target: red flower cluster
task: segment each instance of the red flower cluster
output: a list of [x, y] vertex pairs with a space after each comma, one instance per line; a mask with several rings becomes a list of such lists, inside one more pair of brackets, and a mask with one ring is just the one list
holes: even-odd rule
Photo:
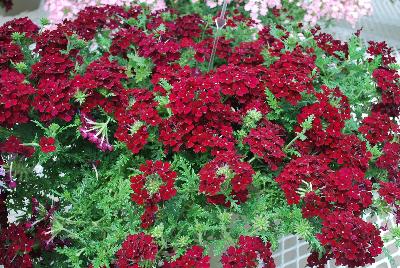
[[266, 73], [266, 82], [268, 89], [272, 91], [277, 98], [283, 98], [295, 106], [301, 99], [300, 93], [305, 92], [309, 93], [314, 91], [312, 83], [313, 79], [311, 76], [312, 72], [316, 67], [315, 62], [315, 56], [311, 56], [310, 53], [303, 53], [300, 47], [298, 47], [291, 52], [287, 52], [280, 57], [277, 61], [270, 66]]
[[282, 148], [285, 143], [282, 137], [282, 130], [280, 126], [270, 123], [263, 127], [259, 127], [251, 130], [248, 136], [244, 139], [244, 143], [250, 145], [250, 151], [255, 155], [263, 159], [266, 164], [273, 170], [277, 170], [286, 155], [282, 150]]
[[395, 125], [387, 114], [378, 113], [374, 112], [367, 117], [363, 119], [362, 124], [359, 128], [359, 131], [364, 134], [367, 140], [373, 145], [378, 143], [389, 142], [393, 139], [393, 132], [397, 132], [397, 126]]
[[239, 202], [244, 202], [247, 200], [248, 188], [252, 181], [252, 175], [255, 173], [252, 168], [251, 165], [246, 162], [242, 162], [239, 155], [234, 152], [226, 151], [222, 151], [216, 155], [216, 157], [202, 168], [199, 173], [200, 181], [199, 191], [206, 194], [208, 202], [216, 204], [223, 204], [230, 207], [230, 202], [226, 202], [226, 196], [230, 195]]
[[261, 238], [257, 237], [244, 236], [240, 236], [237, 247], [232, 246], [227, 249], [223, 254], [221, 258], [222, 263], [224, 268], [243, 268], [247, 267], [251, 268], [262, 267], [275, 268], [275, 264], [272, 257], [272, 253], [270, 249], [271, 245], [270, 242], [264, 243]]
[[343, 53], [344, 57], [348, 57], [348, 45], [347, 43], [340, 40], [334, 39], [332, 35], [328, 34], [329, 33], [320, 32], [321, 28], [320, 27], [316, 27], [316, 28], [312, 30], [312, 33], [316, 42], [317, 46], [326, 52], [330, 55], [335, 57], [340, 58], [339, 54], [337, 53], [339, 52]]
[[331, 258], [336, 258], [336, 265], [345, 265], [352, 267], [365, 266], [365, 265], [374, 263], [374, 257], [378, 256], [382, 251], [383, 242], [380, 237], [380, 233], [373, 224], [365, 222], [361, 218], [353, 216], [350, 212], [335, 212], [328, 216], [326, 220], [323, 223], [322, 232], [316, 236], [323, 245], [331, 251], [325, 257], [319, 261], [315, 260], [316, 255], [312, 255], [309, 259], [309, 263], [314, 264], [310, 267], [318, 266], [319, 267], [323, 267], [323, 262]]
[[[387, 171], [389, 181], [380, 183], [379, 193], [390, 204], [395, 206], [400, 197], [400, 146], [397, 140], [398, 128], [393, 117], [400, 115], [400, 99], [399, 74], [388, 67], [393, 61], [390, 50], [384, 43], [371, 43], [368, 52], [371, 56], [382, 55], [384, 65], [372, 73], [382, 97], [379, 103], [373, 105], [371, 114], [363, 120], [359, 130], [350, 135], [343, 133], [345, 123], [350, 117], [350, 102], [339, 88], [329, 88], [314, 76], [320, 76], [315, 62], [320, 53], [299, 45], [292, 50], [283, 50], [290, 35], [283, 27], [277, 26], [284, 36], [275, 38], [268, 27], [259, 32], [254, 41], [238, 43], [220, 36], [216, 51], [215, 70], [204, 71], [211, 53], [214, 37], [211, 29], [204, 29], [204, 22], [199, 15], [179, 16], [174, 10], [165, 16], [160, 12], [146, 16], [146, 25], [130, 25], [131, 18], [137, 18], [142, 11], [139, 7], [104, 6], [87, 8], [79, 13], [76, 20], [63, 22], [55, 29], [42, 31], [27, 19], [17, 19], [0, 27], [0, 125], [11, 129], [37, 118], [47, 126], [54, 121], [70, 121], [79, 115], [83, 121], [80, 129], [82, 136], [103, 151], [113, 151], [113, 139], [123, 142], [133, 154], [150, 155], [154, 147], [162, 147], [168, 160], [177, 151], [194, 157], [194, 161], [212, 159], [198, 171], [200, 179], [199, 192], [205, 195], [209, 203], [230, 206], [232, 201], [245, 202], [251, 194], [254, 169], [264, 173], [266, 164], [270, 170], [280, 172], [276, 180], [285, 194], [288, 203], [301, 207], [303, 216], [323, 225], [319, 239], [327, 253], [322, 260], [315, 260], [315, 254], [310, 257], [310, 263], [318, 265], [331, 258], [336, 258], [338, 264], [353, 266], [370, 263], [379, 252], [382, 245], [378, 230], [358, 218], [372, 203], [372, 180], [366, 176], [370, 165]], [[147, 229], [154, 224], [159, 205], [176, 195], [175, 182], [177, 175], [167, 162], [149, 160], [139, 168], [142, 174], [131, 177], [132, 201], [144, 208], [141, 227]], [[238, 246], [231, 246], [222, 257], [223, 267], [274, 267], [269, 244], [256, 237], [240, 236]], [[7, 252], [1, 255], [9, 262], [17, 254], [16, 263], [28, 262], [26, 255], [31, 255], [31, 241], [36, 241], [42, 249], [50, 239], [47, 225], [38, 225], [34, 231], [26, 232], [16, 225], [2, 231], [1, 245]], [[117, 267], [139, 267], [143, 262], [155, 260], [158, 249], [151, 236], [142, 233], [128, 236], [117, 254]], [[165, 263], [165, 267], [209, 267], [209, 258], [199, 246], [194, 246], [178, 259], [169, 263]], [[342, 61], [348, 53], [348, 45], [316, 30], [312, 32], [318, 47]], [[79, 38], [92, 44], [99, 31], [109, 34], [111, 45], [108, 53], [101, 54], [104, 48], [94, 51], [73, 47], [73, 39]], [[31, 157], [35, 149], [23, 145], [19, 138], [12, 136], [0, 143], [0, 153]], [[34, 62], [24, 58], [21, 47], [11, 39], [14, 32], [24, 33], [23, 44], [34, 45]], [[276, 97], [278, 106], [282, 107], [282, 117], [270, 122], [265, 118], [275, 107], [266, 100], [266, 87]], [[41, 150], [46, 153], [56, 150], [54, 138], [39, 133]], [[375, 162], [365, 143], [357, 137], [358, 132], [364, 134], [369, 143], [384, 151]], [[262, 117], [252, 129], [245, 128], [248, 111], [258, 111]], [[225, 27], [237, 27], [239, 22], [251, 25], [252, 21], [235, 12]], [[152, 71], [140, 84], [129, 75], [138, 71], [136, 64]], [[24, 241], [17, 240], [13, 252], [8, 253], [10, 242], [9, 235], [20, 234]], [[13, 69], [14, 64], [26, 60], [29, 69], [21, 73]], [[267, 69], [264, 65], [265, 50], [276, 59]], [[253, 156], [263, 159], [251, 165], [244, 160]], [[195, 52], [194, 58], [185, 59], [180, 57], [190, 50]], [[311, 118], [311, 127], [303, 133], [304, 122]], [[131, 63], [132, 53], [145, 61]], [[188, 66], [180, 66], [182, 59], [190, 61]], [[5, 175], [5, 180], [12, 181], [11, 175]], [[249, 131], [246, 137], [240, 136], [243, 131]], [[129, 68], [122, 67], [129, 61]]]
[[144, 261], [154, 261], [156, 255], [158, 251], [158, 247], [151, 236], [143, 233], [132, 235], [128, 235], [126, 239], [122, 244], [122, 247], [116, 252], [117, 259], [116, 263], [119, 268], [128, 268], [132, 267], [136, 268], [140, 268], [139, 264]]
[[313, 180], [312, 184], [316, 191], [307, 193], [304, 198], [304, 205], [302, 209], [303, 216], [308, 218], [310, 217], [317, 216], [323, 219], [333, 211], [343, 210], [351, 212], [355, 215], [360, 215], [363, 210], [369, 207], [372, 203], [372, 185], [371, 181], [364, 178], [364, 173], [355, 168], [342, 168], [335, 172], [331, 172], [321, 181]]
[[188, 149], [193, 149], [194, 152], [205, 152], [209, 148], [233, 148], [234, 143], [233, 133], [233, 129], [230, 123], [235, 119], [234, 114], [230, 106], [221, 102], [220, 90], [219, 86], [206, 76], [192, 77], [185, 78], [174, 84], [169, 96], [170, 103], [166, 106], [172, 110], [173, 116], [162, 122], [160, 126], [160, 139], [166, 147], [172, 147], [174, 151], [179, 151], [183, 145]]
[[286, 165], [283, 170], [276, 179], [276, 180], [280, 185], [283, 191], [285, 192], [286, 198], [289, 204], [298, 204], [300, 201], [300, 196], [297, 191], [300, 187], [302, 183], [311, 183], [311, 185], [315, 185], [320, 186], [329, 173], [330, 169], [328, 165], [329, 161], [325, 157], [321, 156], [310, 156], [306, 155], [299, 158], [293, 160]]
[[28, 115], [31, 107], [30, 108], [31, 103], [30, 98], [35, 92], [34, 88], [28, 84], [24, 83], [25, 76], [13, 70], [9, 69], [1, 70], [0, 83], [1, 92], [0, 99], [0, 125], [2, 126], [11, 127], [18, 123], [25, 123], [29, 121]]
[[150, 227], [154, 222], [155, 213], [158, 211], [157, 203], [169, 200], [176, 195], [176, 190], [174, 186], [176, 176], [176, 172], [170, 170], [170, 164], [159, 161], [152, 162], [148, 160], [146, 163], [140, 166], [140, 170], [143, 174], [138, 175], [131, 177], [131, 187], [133, 191], [131, 195], [132, 201], [140, 205], [145, 205], [145, 211], [142, 217], [142, 227], [146, 229]]
[[380, 68], [373, 71], [373, 76], [377, 83], [378, 88], [381, 90], [382, 96], [382, 101], [381, 101], [383, 105], [378, 106], [380, 111], [394, 117], [399, 116], [400, 114], [400, 85], [397, 83], [400, 79], [400, 75], [394, 70], [384, 68]]
[[23, 156], [28, 158], [32, 156], [35, 151], [34, 147], [26, 146], [22, 144], [20, 140], [16, 137], [15, 136], [11, 136], [4, 142], [0, 142], [0, 153], [15, 154]]
[[[21, 62], [24, 58], [23, 54], [20, 47], [16, 44], [12, 42], [12, 33], [17, 32], [24, 34], [28, 38], [32, 38], [39, 31], [39, 27], [32, 23], [32, 21], [25, 17], [13, 20], [6, 23], [0, 27], [0, 70], [7, 69], [11, 62], [16, 63]], [[4, 1], [10, 1], [8, 0], [1, 0]]]
[[396, 62], [396, 58], [392, 55], [392, 48], [388, 47], [386, 43], [384, 42], [380, 42], [370, 41], [368, 42], [369, 46], [367, 52], [372, 56], [376, 56], [380, 55], [382, 57], [382, 61], [383, 65], [387, 66], [388, 65]]
[[153, 93], [142, 89], [131, 90], [126, 96], [133, 98], [134, 102], [129, 108], [121, 109], [114, 115], [118, 123], [118, 127], [115, 133], [115, 138], [125, 143], [130, 150], [135, 154], [136, 154], [146, 145], [149, 134], [147, 128], [149, 126], [156, 126], [161, 122], [161, 118], [156, 110], [157, 102], [155, 102]]
[[30, 254], [32, 250], [34, 243], [34, 239], [25, 234], [25, 229], [23, 225], [16, 225], [12, 224], [7, 228], [2, 228], [0, 236], [0, 263], [7, 267], [22, 267], [26, 268], [33, 267], [33, 265]]
[[203, 248], [195, 245], [188, 249], [185, 254], [180, 257], [176, 260], [168, 263], [168, 262], [164, 263], [163, 268], [210, 268], [210, 257], [208, 256], [203, 256]]

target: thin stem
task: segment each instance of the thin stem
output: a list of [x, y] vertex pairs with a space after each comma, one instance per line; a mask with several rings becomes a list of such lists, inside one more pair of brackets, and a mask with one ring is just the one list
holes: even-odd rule
[[285, 151], [293, 145], [293, 143], [299, 139], [300, 135], [298, 135], [300, 134], [296, 135], [296, 137], [289, 142], [290, 143], [286, 145], [283, 150]]
[[248, 162], [248, 163], [252, 163], [253, 161], [257, 159], [257, 157], [255, 154]]

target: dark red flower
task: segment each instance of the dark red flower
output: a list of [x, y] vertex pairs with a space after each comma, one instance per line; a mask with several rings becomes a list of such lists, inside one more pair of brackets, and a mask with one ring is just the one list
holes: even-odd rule
[[25, 77], [24, 75], [10, 69], [1, 70], [0, 81], [1, 94], [0, 95], [0, 125], [8, 127], [11, 127], [18, 123], [25, 123], [29, 121], [29, 117], [28, 115], [32, 104], [30, 98], [35, 92], [34, 88], [25, 82]]
[[363, 119], [362, 124], [359, 128], [360, 132], [365, 135], [366, 139], [373, 145], [379, 143], [390, 142], [393, 137], [393, 133], [391, 132], [396, 132], [397, 127], [392, 121], [389, 116], [385, 114], [377, 113], [373, 112], [367, 117]]
[[26, 268], [33, 267], [33, 265], [30, 254], [33, 250], [34, 240], [25, 233], [25, 228], [21, 225], [17, 225], [13, 224], [8, 227], [1, 229], [0, 238], [0, 263], [7, 267], [21, 267]]
[[388, 65], [396, 62], [396, 58], [392, 55], [392, 48], [387, 46], [386, 42], [380, 42], [370, 41], [368, 42], [369, 46], [367, 52], [372, 56], [376, 56], [380, 55], [382, 57], [382, 61], [383, 65]]
[[271, 245], [269, 242], [265, 243], [259, 237], [241, 236], [240, 235], [238, 244], [236, 247], [232, 246], [227, 249], [223, 254], [221, 258], [221, 261], [224, 268], [243, 268], [247, 267], [252, 268], [260, 267], [261, 263], [262, 267], [275, 268], [275, 264], [272, 255], [271, 248], [270, 250]]
[[16, 137], [15, 136], [11, 136], [4, 142], [0, 142], [0, 153], [16, 154], [21, 155], [28, 158], [32, 156], [35, 151], [34, 147], [28, 146], [23, 145], [20, 140]]
[[71, 86], [69, 81], [63, 78], [57, 79], [53, 78], [47, 79], [43, 79], [39, 81], [38, 86], [37, 94], [34, 99], [33, 104], [34, 108], [39, 112], [41, 119], [44, 122], [59, 118], [67, 122], [71, 121], [75, 113], [75, 110], [71, 104], [70, 101], [75, 93], [75, 90]]
[[379, 195], [384, 198], [385, 201], [389, 204], [394, 205], [396, 201], [400, 201], [400, 188], [398, 184], [391, 182], [384, 182], [382, 181], [378, 183], [380, 184]]
[[[224, 195], [225, 197], [231, 195], [235, 198], [238, 193], [240, 195], [242, 192], [247, 190], [252, 181], [252, 175], [255, 173], [250, 164], [241, 161], [239, 156], [235, 152], [227, 151], [222, 151], [217, 153], [216, 157], [202, 168], [199, 173], [200, 181], [199, 191], [206, 194], [209, 197], [220, 197], [220, 194]], [[237, 200], [243, 202], [248, 198], [244, 198], [244, 200]]]
[[311, 53], [303, 53], [299, 46], [292, 52], [287, 52], [283, 55], [274, 63], [270, 66], [266, 73], [266, 83], [269, 90], [279, 99], [283, 98], [293, 105], [296, 105], [301, 99], [300, 93], [305, 92], [313, 92], [312, 78], [311, 75], [313, 71], [316, 67], [315, 62], [315, 56], [309, 54]]
[[138, 175], [131, 177], [131, 187], [133, 192], [131, 196], [133, 201], [138, 204], [142, 205], [146, 204], [147, 200], [149, 199], [156, 203], [159, 202], [166, 201], [175, 196], [176, 192], [174, 185], [176, 176], [176, 172], [170, 170], [170, 164], [166, 162], [158, 161], [153, 162], [149, 160], [145, 162], [147, 163], [140, 166], [140, 170], [143, 174]]
[[376, 166], [382, 169], [384, 169], [388, 171], [389, 179], [398, 183], [400, 183], [400, 143], [391, 143], [389, 142], [384, 145], [383, 150], [383, 155], [382, 155], [378, 158], [376, 162]]
[[[280, 185], [282, 189], [285, 193], [286, 198], [289, 204], [298, 204], [300, 200], [300, 196], [298, 192], [301, 185], [305, 183], [309, 183], [313, 186], [316, 182], [319, 184], [324, 181], [324, 179], [327, 175], [329, 173], [330, 169], [328, 165], [329, 161], [325, 156], [319, 155], [313, 156], [305, 155], [293, 160], [287, 164], [279, 175], [276, 180]], [[306, 184], [304, 187], [308, 187]]]
[[353, 216], [353, 214], [349, 212], [341, 212], [337, 211], [327, 216], [323, 222], [323, 226], [320, 234], [316, 234], [318, 239], [332, 257], [336, 259], [336, 265], [347, 265], [351, 267], [363, 266], [374, 263], [375, 259], [382, 251], [383, 243], [380, 237], [380, 232], [372, 223], [368, 223], [358, 217]]
[[42, 152], [47, 153], [54, 152], [56, 149], [55, 143], [55, 139], [52, 137], [41, 137], [39, 144], [41, 148]]
[[126, 239], [122, 244], [121, 248], [116, 252], [117, 259], [116, 263], [119, 268], [126, 268], [133, 267], [140, 268], [139, 264], [144, 261], [154, 261], [158, 251], [158, 247], [151, 236], [143, 233], [132, 235], [128, 235]]
[[255, 155], [263, 159], [266, 164], [268, 164], [271, 170], [277, 170], [279, 165], [283, 160], [286, 155], [282, 150], [282, 148], [285, 143], [285, 141], [279, 136], [281, 133], [279, 126], [273, 127], [272, 123], [265, 127], [260, 127], [251, 130], [249, 135], [242, 141], [250, 146], [250, 151]]
[[141, 218], [142, 222], [142, 228], [146, 229], [153, 225], [155, 218], [155, 214], [158, 210], [157, 202], [158, 203], [169, 200], [176, 195], [176, 190], [174, 187], [176, 175], [176, 172], [170, 170], [170, 163], [159, 161], [146, 161], [146, 164], [140, 165], [140, 170], [143, 174], [138, 175], [131, 177], [131, 187], [133, 191], [131, 195], [132, 201], [145, 207], [145, 211]]

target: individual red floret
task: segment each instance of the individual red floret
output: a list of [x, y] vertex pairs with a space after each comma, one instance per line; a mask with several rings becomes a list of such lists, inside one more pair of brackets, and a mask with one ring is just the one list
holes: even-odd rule
[[40, 141], [39, 142], [40, 147], [42, 152], [47, 153], [54, 152], [56, 149], [55, 143], [55, 139], [52, 137], [41, 137]]

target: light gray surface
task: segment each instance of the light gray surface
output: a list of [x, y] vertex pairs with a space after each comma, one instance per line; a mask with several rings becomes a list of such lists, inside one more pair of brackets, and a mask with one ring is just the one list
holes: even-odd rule
[[4, 9], [0, 9], [0, 25], [5, 23], [6, 22], [15, 18], [26, 17], [27, 17], [31, 18], [34, 22], [39, 23], [40, 19], [47, 16], [47, 14], [44, 10], [42, 6], [42, 0], [13, 0], [14, 5], [13, 6], [12, 10], [6, 13]]

